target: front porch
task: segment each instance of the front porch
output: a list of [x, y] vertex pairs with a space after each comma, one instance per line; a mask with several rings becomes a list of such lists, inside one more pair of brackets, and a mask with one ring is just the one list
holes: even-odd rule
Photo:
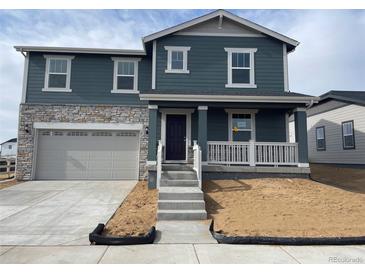
[[[285, 174], [309, 174], [307, 147], [306, 114], [304, 108], [297, 105], [290, 105], [267, 104], [263, 106], [242, 104], [240, 109], [237, 104], [211, 105], [183, 104], [179, 106], [175, 105], [168, 105], [166, 103], [161, 105], [149, 105], [149, 140], [148, 159], [150, 187], [158, 187], [158, 170], [169, 164], [182, 164], [187, 165], [197, 172], [198, 177], [201, 172], [200, 180], [207, 175], [218, 174], [220, 178], [224, 177], [231, 178], [233, 174], [243, 173], [253, 173], [257, 175], [270, 173]], [[296, 143], [289, 143], [288, 124], [288, 116], [294, 113], [295, 121]]]

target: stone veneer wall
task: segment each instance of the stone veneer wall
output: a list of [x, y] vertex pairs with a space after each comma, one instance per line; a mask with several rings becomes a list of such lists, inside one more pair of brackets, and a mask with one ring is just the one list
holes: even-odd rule
[[[148, 137], [145, 132], [144, 128], [148, 125], [148, 111], [147, 106], [135, 106], [131, 107], [127, 106], [91, 105], [52, 105], [30, 104], [21, 104], [20, 108], [18, 132], [18, 147], [16, 173], [17, 180], [31, 180], [34, 148], [34, 141], [35, 131], [33, 128], [33, 122], [48, 122], [103, 123], [136, 123], [143, 124], [143, 129], [140, 136], [140, 165], [139, 175], [140, 179], [146, 178], [147, 174], [146, 164], [148, 147]], [[27, 125], [30, 131], [28, 134], [25, 130]]]

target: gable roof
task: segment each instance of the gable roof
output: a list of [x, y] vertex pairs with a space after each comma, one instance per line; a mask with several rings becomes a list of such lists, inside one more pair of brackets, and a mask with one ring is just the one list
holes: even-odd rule
[[14, 138], [10, 139], [4, 142], [0, 143], [0, 145], [10, 142], [17, 142], [17, 138]]
[[365, 91], [350, 91], [336, 90], [332, 90], [320, 96], [319, 104], [320, 103], [331, 99], [335, 100], [348, 102], [358, 104], [365, 105]]
[[171, 34], [204, 22], [208, 20], [212, 19], [216, 17], [224, 18], [225, 17], [239, 24], [257, 31], [261, 33], [277, 39], [287, 44], [292, 46], [291, 50], [292, 50], [299, 45], [299, 42], [293, 39], [274, 31], [252, 22], [246, 19], [240, 17], [224, 10], [217, 10], [210, 13], [196, 18], [186, 22], [177, 25], [163, 30], [149, 35], [143, 38], [143, 42], [146, 43], [167, 35]]

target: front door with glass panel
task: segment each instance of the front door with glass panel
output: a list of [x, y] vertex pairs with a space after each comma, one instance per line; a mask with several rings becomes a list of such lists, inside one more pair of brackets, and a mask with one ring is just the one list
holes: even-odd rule
[[246, 114], [232, 113], [231, 128], [231, 140], [234, 141], [239, 141], [246, 142], [252, 139], [252, 123], [251, 114]]

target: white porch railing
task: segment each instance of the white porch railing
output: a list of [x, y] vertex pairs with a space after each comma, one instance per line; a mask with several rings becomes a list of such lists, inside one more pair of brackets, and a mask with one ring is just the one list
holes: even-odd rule
[[275, 166], [280, 165], [298, 165], [298, 147], [297, 143], [275, 142], [256, 142], [252, 141], [248, 142], [218, 142], [208, 141], [208, 154], [207, 159], [208, 163], [215, 164], [251, 165], [249, 166], [264, 165], [271, 165]]
[[239, 164], [237, 163], [245, 164], [249, 164], [249, 142], [233, 142], [217, 141], [213, 142], [209, 141], [208, 144], [208, 163], [225, 164]]
[[158, 141], [157, 156], [156, 173], [157, 173], [156, 178], [156, 186], [158, 190], [160, 187], [161, 178], [162, 168], [163, 149], [162, 141], [160, 140]]
[[199, 184], [199, 188], [202, 188], [202, 164], [201, 166], [202, 152], [200, 147], [197, 143], [197, 141], [194, 141], [193, 150], [193, 156], [194, 154], [193, 161], [193, 169], [195, 170]]
[[255, 163], [259, 165], [298, 165], [298, 147], [297, 143], [291, 143], [279, 142], [275, 143], [263, 142], [255, 142]]

